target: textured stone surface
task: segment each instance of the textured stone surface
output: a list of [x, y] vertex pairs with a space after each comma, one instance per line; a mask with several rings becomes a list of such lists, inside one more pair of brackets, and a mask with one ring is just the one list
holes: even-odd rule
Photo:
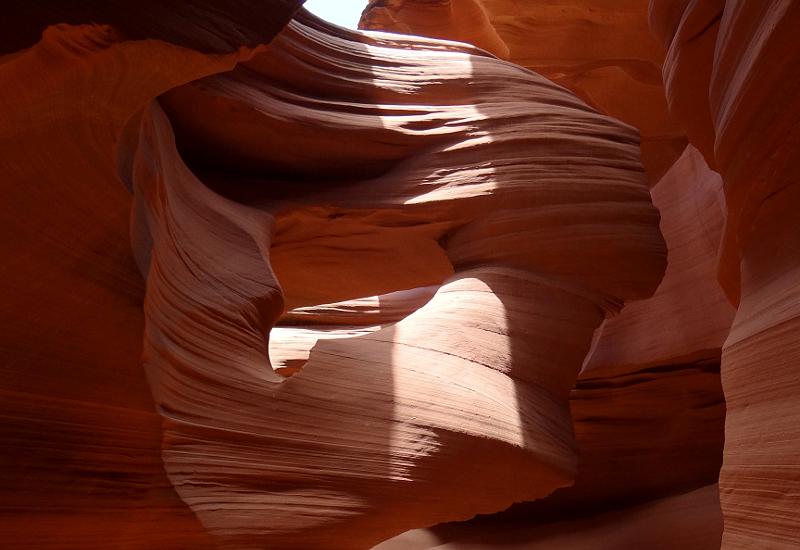
[[21, 549], [316, 549], [399, 548], [794, 548], [800, 545], [798, 376], [800, 193], [797, 187], [800, 114], [800, 6], [790, 0], [629, 1], [372, 0], [361, 21], [364, 26], [452, 40], [345, 31], [300, 12], [296, 1], [146, 2], [138, 6], [116, 1], [26, 4], [0, 22], [0, 185], [1, 325], [0, 541]]
[[[145, 366], [166, 421], [165, 466], [174, 486], [208, 529], [233, 547], [352, 548], [368, 546], [411, 527], [501, 510], [515, 501], [541, 497], [572, 481], [576, 465], [567, 397], [598, 324], [624, 300], [651, 295], [664, 268], [664, 249], [630, 127], [589, 110], [578, 98], [542, 78], [460, 45], [384, 36], [369, 38], [306, 19], [293, 22], [268, 50], [229, 73], [204, 79], [168, 94], [164, 103], [189, 161], [216, 191], [206, 188], [178, 158], [166, 117], [156, 110], [146, 124], [136, 168], [137, 226], [138, 243], [153, 243], [149, 261], [146, 312]], [[318, 340], [302, 370], [285, 381], [269, 372], [264, 337], [285, 306], [296, 309], [431, 284], [442, 285], [427, 303], [403, 319], [364, 335]], [[261, 177], [226, 172], [232, 159], [262, 173]], [[319, 147], [293, 148], [309, 132]], [[287, 158], [302, 172], [285, 173]]]
[[[557, 510], [591, 509], [633, 499], [654, 499], [680, 488], [687, 489], [716, 481], [721, 460], [722, 428], [725, 413], [718, 373], [722, 345], [728, 334], [735, 309], [730, 305], [717, 280], [717, 256], [725, 220], [725, 203], [720, 176], [709, 169], [695, 147], [688, 147], [652, 188], [653, 200], [661, 214], [661, 228], [669, 249], [669, 261], [664, 280], [653, 298], [628, 304], [621, 314], [607, 318], [598, 333], [577, 385], [571, 395], [571, 409], [581, 459], [575, 484], [538, 503], [515, 506], [506, 516], [522, 519]], [[625, 116], [642, 116], [644, 108], [668, 121], [664, 104], [654, 110], [654, 103], [619, 100], [633, 95], [631, 80], [589, 79], [577, 75], [623, 62], [619, 52], [647, 57], [651, 72], [659, 66], [661, 57], [647, 35], [647, 14], [643, 4], [600, 5], [589, 2], [558, 2], [525, 6], [486, 0], [483, 6], [501, 35], [512, 45], [510, 57], [587, 97], [592, 89], [609, 97]], [[412, 1], [370, 4], [361, 25], [377, 28], [387, 24], [386, 13], [393, 12], [395, 22], [402, 20], [413, 28], [429, 4]], [[606, 37], [603, 41], [586, 38], [566, 42], [529, 39], [547, 32]], [[455, 38], [456, 31], [425, 18], [428, 23], [416, 31]], [[569, 63], [572, 73], [555, 72]], [[651, 91], [663, 101], [661, 86]], [[553, 65], [556, 56], [565, 60], [562, 65]], [[458, 2], [438, 2], [439, 10], [445, 3], [455, 7]], [[628, 79], [639, 73], [624, 73]], [[665, 125], [676, 129], [675, 121]], [[667, 472], [653, 477], [653, 471]]]
[[796, 366], [800, 352], [796, 337], [800, 320], [798, 290], [798, 167], [800, 104], [800, 80], [796, 77], [800, 56], [800, 42], [796, 36], [800, 23], [800, 4], [788, 1], [684, 2], [678, 5], [652, 0], [651, 19], [655, 31], [671, 49], [664, 70], [670, 104], [703, 154], [723, 177], [727, 208], [719, 276], [731, 300], [739, 306], [722, 355], [722, 378], [728, 410], [723, 468], [720, 477], [721, 502], [725, 519], [724, 548], [794, 548], [800, 543], [800, 528], [797, 520], [800, 437], [797, 403], [800, 399]]
[[654, 297], [630, 305], [618, 316], [607, 320], [599, 332], [595, 346], [584, 367], [585, 375], [594, 376], [643, 368], [691, 363], [697, 361], [719, 361], [722, 346], [729, 332], [735, 310], [726, 297], [717, 279], [717, 255], [721, 242], [725, 219], [725, 200], [720, 176], [708, 168], [703, 158], [693, 146], [689, 147], [652, 190], [653, 203], [661, 213], [661, 229], [669, 248], [667, 272]]
[[[170, 88], [230, 67], [248, 52], [210, 56], [157, 40], [126, 41], [113, 27], [92, 25], [48, 28], [33, 48], [0, 58], [0, 140], [3, 144], [0, 213], [0, 283], [2, 331], [0, 338], [0, 416], [2, 491], [0, 495], [0, 539], [6, 548], [27, 549], [211, 548], [211, 539], [168, 481], [161, 460], [161, 425], [141, 365], [144, 286], [131, 255], [128, 231], [131, 199], [117, 173], [126, 163], [129, 120], [154, 97]], [[196, 21], [184, 21], [181, 32], [203, 42], [203, 32]], [[261, 2], [261, 13], [285, 21], [292, 13]], [[26, 24], [11, 12], [2, 21], [3, 30]], [[13, 35], [5, 32], [0, 40], [7, 46]], [[223, 39], [228, 35], [223, 27], [216, 36]]]
[[[649, 32], [647, 4], [641, 0], [619, 0], [612, 2], [592, 0], [555, 0], [544, 2], [523, 2], [511, 0], [371, 0], [359, 24], [363, 28], [408, 33], [470, 42], [532, 70], [573, 91], [590, 105], [637, 128], [642, 136], [642, 157], [651, 186], [656, 183], [682, 151], [686, 143], [683, 131], [668, 114], [660, 73], [664, 52]], [[499, 45], [485, 37], [496, 35], [500, 40]], [[470, 18], [457, 16], [462, 12], [471, 13]]]
[[509, 46], [498, 33], [490, 19], [490, 15], [480, 0], [468, 0], [457, 2], [446, 0], [437, 0], [422, 2], [408, 2], [404, 0], [370, 0], [364, 11], [360, 25], [361, 29], [388, 30], [399, 33], [433, 37], [470, 43], [491, 53], [502, 59], [508, 59], [510, 55]]
[[722, 519], [719, 508], [717, 485], [710, 485], [693, 491], [640, 505], [602, 513], [583, 518], [549, 523], [545, 522], [533, 525], [516, 523], [509, 524], [488, 520], [466, 524], [453, 524], [430, 530], [411, 531], [377, 546], [373, 550], [487, 550], [501, 548], [511, 550], [611, 550], [645, 548], [669, 550], [680, 548], [688, 550], [714, 550], [719, 548], [722, 529]]

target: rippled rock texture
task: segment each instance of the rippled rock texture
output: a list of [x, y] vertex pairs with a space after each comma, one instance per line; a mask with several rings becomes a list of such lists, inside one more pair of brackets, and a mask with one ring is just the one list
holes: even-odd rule
[[424, 36], [346, 31], [302, 11], [297, 0], [146, 2], [136, 7], [116, 2], [44, 3], [21, 8], [1, 24], [0, 90], [3, 292], [0, 540], [12, 548], [353, 550], [371, 548], [794, 548], [800, 541], [798, 518], [797, 318], [797, 124], [800, 9], [793, 1], [636, 1], [372, 0], [361, 26]]
[[[132, 200], [119, 173], [127, 172], [141, 112], [156, 96], [173, 87], [230, 68], [251, 53], [238, 31], [248, 27], [248, 18], [234, 12], [217, 13], [216, 31], [210, 34], [202, 3], [186, 3], [196, 18], [188, 20], [180, 9], [159, 8], [156, 19], [175, 33], [167, 35], [138, 22], [136, 10], [115, 13], [139, 31], [126, 26], [49, 24], [63, 21], [42, 2], [31, 20], [26, 7], [2, 20], [4, 56], [0, 58], [0, 134], [2, 141], [2, 238], [2, 329], [2, 423], [0, 539], [4, 547], [27, 549], [50, 548], [214, 548], [208, 533], [175, 491], [162, 466], [162, 425], [141, 366], [144, 283], [134, 264], [128, 228]], [[275, 3], [259, 7], [258, 24], [249, 31], [265, 41], [290, 19], [295, 5]], [[86, 12], [73, 14], [82, 22], [104, 22], [105, 17], [83, 2]]]
[[798, 233], [800, 190], [798, 182], [800, 99], [800, 81], [794, 69], [800, 61], [800, 6], [795, 2], [650, 2], [653, 29], [670, 49], [663, 69], [668, 98], [677, 116], [710, 165], [722, 175], [728, 204], [719, 275], [730, 299], [739, 306], [723, 350], [722, 377], [728, 410], [723, 467], [720, 476], [721, 503], [725, 517], [725, 548], [792, 548], [800, 544], [800, 463], [800, 380], [796, 367], [800, 352], [797, 335], [800, 324]]
[[526, 67], [571, 90], [593, 107], [637, 128], [641, 135], [642, 159], [651, 185], [655, 184], [686, 146], [684, 131], [669, 114], [660, 75], [664, 54], [648, 28], [647, 3], [640, 0], [599, 1], [595, 0], [549, 0], [545, 2], [510, 0], [371, 0], [362, 17], [361, 28], [416, 34], [473, 43], [500, 57]]
[[[665, 252], [637, 154], [635, 131], [591, 110], [577, 98], [543, 78], [464, 46], [401, 38], [365, 37], [302, 19], [291, 23], [266, 51], [232, 71], [170, 91], [162, 101], [167, 114], [152, 112], [134, 168], [136, 241], [153, 247], [140, 255], [147, 264], [145, 367], [165, 418], [165, 469], [180, 495], [212, 533], [236, 547], [337, 548], [366, 547], [411, 527], [503, 510], [515, 501], [536, 499], [572, 482], [577, 464], [567, 398], [597, 326], [626, 300], [650, 296], [661, 277]], [[299, 371], [286, 380], [268, 369], [265, 335], [287, 307], [294, 319], [324, 314], [326, 303], [357, 309], [356, 299], [376, 295], [380, 305], [407, 296], [387, 293], [436, 285], [400, 319], [380, 319], [378, 329], [346, 338], [319, 338]], [[195, 172], [181, 163], [167, 124], [173, 119], [178, 143]], [[249, 174], [232, 173], [232, 164], [249, 167]]]

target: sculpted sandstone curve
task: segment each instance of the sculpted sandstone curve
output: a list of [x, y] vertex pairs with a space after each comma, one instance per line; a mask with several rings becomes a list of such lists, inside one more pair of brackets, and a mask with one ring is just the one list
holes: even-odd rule
[[796, 32], [800, 22], [800, 4], [784, 1], [683, 2], [677, 5], [651, 0], [651, 21], [654, 31], [671, 49], [664, 70], [670, 104], [697, 147], [722, 176], [727, 205], [719, 277], [731, 301], [739, 306], [722, 353], [722, 378], [727, 407], [724, 461], [720, 476], [721, 502], [725, 519], [724, 548], [793, 548], [800, 542], [796, 513], [798, 506], [798, 402], [800, 395], [795, 367], [799, 352], [796, 335], [800, 321], [797, 278], [800, 272], [798, 251], [798, 154], [800, 143], [796, 129], [800, 114], [800, 80], [795, 75], [800, 53]]
[[360, 28], [436, 37], [472, 43], [498, 56], [528, 68], [571, 90], [594, 108], [636, 127], [640, 131], [642, 159], [651, 186], [657, 183], [686, 145], [684, 133], [669, 114], [659, 73], [665, 54], [649, 33], [647, 5], [640, 0], [618, 0], [611, 2], [592, 0], [557, 0], [545, 2], [523, 2], [511, 0], [370, 0], [360, 22]]
[[721, 523], [718, 488], [715, 484], [635, 506], [624, 507], [587, 516], [555, 522], [548, 521], [507, 524], [489, 518], [472, 524], [456, 524], [443, 526], [430, 530], [411, 531], [377, 546], [374, 550], [473, 550], [495, 548], [514, 550], [616, 550], [623, 548], [646, 548], [660, 550], [672, 550], [676, 547], [697, 550], [715, 550], [719, 548], [721, 535]]
[[[98, 19], [76, 8], [75, 21], [86, 25], [27, 26], [25, 15], [32, 6], [20, 7], [2, 18], [4, 52], [17, 50], [16, 32], [35, 32], [36, 45], [0, 58], [0, 132], [3, 199], [0, 203], [2, 271], [2, 389], [1, 411], [3, 487], [0, 538], [6, 547], [38, 549], [143, 548], [213, 548], [213, 541], [175, 492], [165, 474], [161, 459], [161, 427], [140, 362], [144, 289], [131, 255], [128, 228], [131, 199], [117, 173], [130, 159], [130, 121], [158, 95], [175, 86], [230, 68], [252, 53], [238, 44], [242, 24], [235, 15], [221, 14], [215, 40], [236, 42], [231, 53], [204, 54], [181, 46], [182, 37], [214, 52], [217, 47], [200, 20], [183, 17], [180, 32], [156, 37], [130, 17], [127, 33], [141, 32], [141, 39], [129, 40], [117, 27], [87, 24]], [[276, 31], [290, 17], [298, 4], [262, 2], [257, 10]], [[158, 10], [164, 21], [175, 20], [175, 13], [163, 5]], [[263, 26], [257, 32], [264, 43], [271, 38]]]
[[[164, 463], [172, 483], [209, 531], [230, 547], [317, 548], [365, 548], [407, 528], [501, 510], [516, 500], [538, 498], [571, 481], [576, 465], [567, 397], [595, 329], [608, 311], [652, 293], [663, 271], [664, 248], [637, 156], [637, 137], [628, 127], [590, 110], [571, 94], [540, 77], [459, 44], [345, 33], [306, 16], [291, 23], [268, 50], [232, 71], [179, 88], [164, 97], [167, 116], [154, 106], [145, 118], [134, 173], [136, 202], [134, 234], [147, 270], [145, 366], [165, 423]], [[268, 367], [266, 336], [286, 305], [294, 309], [434, 283], [442, 286], [426, 304], [404, 319], [356, 337], [318, 340], [301, 371], [284, 380]], [[318, 123], [320, 149], [290, 150], [294, 132], [310, 131]], [[231, 157], [217, 147], [234, 147], [252, 169], [250, 177], [226, 171]], [[280, 170], [286, 154], [302, 155], [303, 179], [287, 180]], [[170, 119], [178, 129], [178, 144], [197, 174], [210, 182], [207, 188], [180, 159], [170, 128]], [[266, 136], [279, 131], [282, 140], [243, 146], [255, 133]], [[368, 138], [360, 148], [336, 139], [343, 131]], [[375, 157], [382, 174], [358, 172]], [[324, 259], [316, 274], [303, 268], [316, 259]], [[336, 262], [347, 276], [330, 280]], [[379, 265], [392, 252], [396, 265]], [[214, 121], [213, 129], [192, 112]]]
[[[725, 410], [719, 379], [719, 365], [722, 345], [729, 332], [735, 310], [728, 302], [716, 278], [716, 259], [725, 219], [721, 177], [710, 169], [694, 147], [688, 147], [670, 168], [668, 164], [679, 155], [674, 151], [661, 158], [661, 170], [648, 172], [654, 203], [662, 214], [660, 223], [669, 251], [667, 272], [654, 297], [628, 305], [620, 315], [608, 318], [599, 330], [570, 399], [575, 432], [581, 459], [575, 484], [538, 503], [517, 506], [506, 515], [520, 520], [544, 513], [615, 505], [626, 500], [658, 498], [680, 487], [688, 489], [716, 481], [720, 464]], [[488, 18], [510, 47], [512, 60], [534, 69], [604, 109], [638, 126], [647, 143], [654, 128], [645, 117], [680, 137], [680, 126], [669, 118], [659, 77], [650, 74], [660, 68], [663, 55], [648, 34], [646, 5], [637, 2], [608, 4], [569, 0], [525, 5], [497, 0], [481, 0]], [[360, 23], [364, 27], [456, 37], [459, 31], [443, 18], [424, 18], [431, 3], [412, 0], [370, 3]], [[458, 9], [456, 0], [435, 2], [438, 10]], [[622, 81], [608, 77], [611, 67], [625, 68]], [[635, 83], [650, 82], [647, 94]], [[681, 137], [670, 143], [681, 148], [685, 142]], [[652, 472], [665, 470], [669, 473], [653, 477]]]
[[472, 548], [795, 548], [800, 542], [797, 519], [798, 389], [798, 163], [800, 8], [791, 0], [636, 1], [371, 0], [361, 26], [429, 37], [346, 31], [299, 10], [300, 0], [212, 0], [65, 3], [47, 0], [19, 6], [0, 22], [0, 112], [2, 337], [0, 542], [20, 549], [245, 549]]

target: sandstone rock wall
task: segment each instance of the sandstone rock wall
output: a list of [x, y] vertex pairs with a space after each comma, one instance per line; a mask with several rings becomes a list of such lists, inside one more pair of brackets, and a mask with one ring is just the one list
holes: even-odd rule
[[[166, 416], [165, 468], [176, 489], [210, 531], [234, 547], [309, 548], [364, 548], [412, 527], [502, 510], [515, 501], [539, 498], [571, 482], [577, 467], [567, 398], [597, 326], [625, 300], [650, 296], [661, 278], [665, 253], [631, 128], [589, 109], [578, 98], [543, 78], [465, 46], [418, 39], [352, 34], [306, 17], [292, 22], [267, 50], [231, 72], [197, 81], [164, 96], [165, 115], [155, 110], [146, 124], [134, 174], [139, 243], [152, 243], [147, 270], [145, 363], [157, 401]], [[350, 338], [319, 338], [299, 372], [284, 380], [268, 369], [265, 336], [286, 307], [295, 319], [316, 306], [430, 285], [438, 287], [431, 299], [399, 320]], [[250, 169], [249, 176], [230, 170], [233, 161]], [[195, 172], [177, 156], [176, 142]], [[173, 143], [169, 120], [178, 130]]]
[[0, 65], [2, 358], [0, 542], [20, 549], [281, 549], [434, 548], [793, 548], [800, 545], [798, 445], [799, 209], [800, 4], [789, 0], [631, 1], [371, 0], [361, 20], [364, 28], [423, 36], [347, 31], [298, 10], [300, 0], [147, 2], [136, 7], [117, 1], [27, 4], [0, 22]]
[[655, 185], [686, 146], [685, 133], [668, 112], [660, 75], [664, 52], [649, 31], [647, 5], [640, 0], [621, 0], [610, 2], [591, 0], [559, 0], [543, 2], [525, 2], [507, 0], [371, 0], [361, 19], [360, 28], [416, 34], [473, 43], [502, 58], [528, 68], [573, 91], [591, 106], [637, 128], [641, 135], [642, 160], [647, 172], [650, 185]]
[[[5, 161], [9, 190], [19, 203], [6, 218], [28, 238], [8, 242], [6, 256], [22, 277], [66, 261], [59, 287], [24, 293], [9, 311], [30, 322], [47, 298], [63, 309], [76, 299], [93, 324], [68, 326], [86, 376], [64, 385], [58, 347], [34, 379], [15, 373], [14, 403], [31, 403], [33, 386], [50, 409], [38, 409], [42, 466], [25, 459], [32, 447], [29, 422], [10, 423], [21, 435], [13, 478], [19, 491], [31, 496], [62, 480], [89, 478], [49, 514], [41, 501], [10, 503], [11, 511], [27, 513], [24, 524], [7, 528], [19, 546], [219, 545], [235, 548], [362, 548], [411, 527], [501, 510], [516, 500], [535, 499], [571, 482], [577, 465], [567, 398], [597, 326], [624, 301], [650, 296], [664, 272], [665, 253], [631, 128], [594, 110], [545, 79], [463, 45], [348, 34], [306, 16], [290, 24], [269, 49], [209, 54], [151, 39], [130, 39], [113, 26], [52, 26], [32, 49], [5, 58], [2, 68], [13, 85], [4, 90], [7, 140], [17, 140]], [[286, 307], [299, 319], [306, 308], [432, 284], [439, 287], [431, 299], [372, 333], [317, 343], [302, 370], [286, 380], [270, 368], [266, 338]], [[77, 394], [84, 418], [101, 406], [120, 412], [97, 415], [112, 441], [143, 438], [133, 452], [79, 430], [73, 438], [74, 465], [52, 453], [65, 445], [55, 426], [70, 402], [59, 395], [68, 388]], [[128, 405], [130, 384], [113, 377], [104, 391], [94, 381], [116, 371], [115, 354], [139, 357], [141, 287], [130, 270], [135, 263], [145, 278], [143, 363], [161, 425], [151, 413], [145, 392]], [[97, 269], [86, 264], [99, 254], [109, 266], [108, 293], [81, 281]], [[155, 517], [145, 531], [128, 529], [130, 507]], [[68, 321], [55, 314], [28, 328], [56, 334]], [[28, 75], [56, 62], [42, 89], [28, 86]], [[27, 353], [32, 339], [10, 333], [21, 350], [10, 356], [9, 370]], [[55, 259], [33, 244], [52, 234]], [[130, 360], [128, 378], [144, 389], [142, 376]], [[129, 203], [131, 255], [123, 248]], [[108, 257], [101, 238], [120, 245], [118, 254]], [[161, 59], [150, 73], [135, 70], [155, 57]], [[63, 194], [56, 217], [44, 207]], [[35, 475], [54, 462], [50, 477]], [[140, 467], [130, 455], [150, 457]]]
[[685, 2], [680, 5], [651, 1], [653, 31], [670, 47], [664, 69], [667, 94], [676, 115], [698, 147], [723, 178], [727, 207], [719, 275], [730, 299], [739, 306], [723, 350], [722, 377], [728, 411], [724, 460], [720, 476], [721, 503], [725, 517], [724, 548], [792, 548], [800, 544], [800, 528], [798, 524], [798, 411], [797, 334], [800, 313], [797, 293], [798, 191], [798, 141], [797, 124], [800, 117], [800, 83], [796, 69], [800, 60], [800, 44], [795, 36], [800, 23], [800, 6], [795, 2], [767, 1]]
[[[169, 36], [140, 25], [130, 8], [125, 28], [87, 24], [102, 19], [84, 3], [87, 13], [74, 12], [76, 25], [37, 26], [25, 17], [32, 5], [8, 13], [1, 19], [3, 52], [15, 51], [0, 58], [0, 174], [0, 224], [2, 349], [0, 395], [2, 450], [0, 454], [0, 546], [17, 549], [214, 548], [212, 540], [186, 504], [181, 501], [165, 474], [161, 457], [162, 427], [141, 364], [144, 284], [133, 259], [128, 228], [132, 198], [117, 173], [129, 164], [131, 128], [138, 124], [138, 112], [164, 91], [212, 73], [227, 70], [249, 54], [236, 31], [246, 23], [233, 12], [220, 14], [212, 41], [203, 22], [184, 18], [162, 5], [157, 13], [162, 23], [181, 27]], [[249, 29], [264, 43], [289, 19], [296, 4], [261, 2], [259, 27]], [[46, 3], [37, 3], [36, 16], [46, 23], [62, 23], [62, 18], [49, 19]], [[135, 27], [142, 31], [135, 41], [123, 37]], [[181, 45], [189, 40], [211, 54], [193, 50]], [[23, 42], [32, 33], [35, 44]], [[216, 41], [237, 45], [230, 49]]]

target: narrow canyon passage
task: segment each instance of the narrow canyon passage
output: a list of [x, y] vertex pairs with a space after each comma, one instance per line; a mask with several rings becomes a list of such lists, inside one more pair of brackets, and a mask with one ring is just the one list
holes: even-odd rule
[[800, 543], [797, 343], [798, 162], [800, 110], [800, 5], [792, 0], [641, 1], [381, 0], [294, 0], [82, 1], [72, 5], [46, 0], [21, 7], [0, 22], [0, 137], [2, 141], [2, 357], [0, 545], [17, 549], [231, 549], [244, 550], [475, 549], [796, 548]]

